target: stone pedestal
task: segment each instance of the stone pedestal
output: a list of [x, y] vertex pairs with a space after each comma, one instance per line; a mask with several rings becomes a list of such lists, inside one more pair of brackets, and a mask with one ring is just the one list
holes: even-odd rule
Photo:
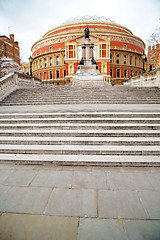
[[73, 75], [73, 78], [72, 83], [75, 85], [77, 81], [77, 84], [83, 83], [92, 84], [96, 82], [103, 83], [103, 74], [100, 74], [99, 69], [98, 71], [98, 66], [95, 61], [94, 58], [93, 53], [94, 43], [93, 45], [88, 37], [87, 39], [86, 37], [85, 42], [82, 46], [82, 58], [78, 66], [78, 70], [77, 70], [76, 74]]

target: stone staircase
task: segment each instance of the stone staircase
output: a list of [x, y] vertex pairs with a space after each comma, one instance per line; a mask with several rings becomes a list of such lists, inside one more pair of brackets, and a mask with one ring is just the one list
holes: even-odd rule
[[55, 87], [46, 88], [20, 89], [14, 92], [0, 103], [0, 106], [9, 105], [32, 105], [51, 104], [49, 105], [56, 104], [86, 104], [91, 103], [91, 104], [95, 103], [102, 104], [102, 103], [109, 104], [136, 104], [134, 103], [143, 104], [160, 104], [160, 92], [158, 88], [140, 88], [136, 87], [132, 88], [127, 86], [115, 86], [113, 87], [105, 84], [102, 86], [97, 86], [93, 87], [85, 85], [85, 87], [77, 87], [72, 85], [68, 85]]
[[[36, 164], [52, 163], [60, 165], [76, 165], [109, 166], [159, 166], [160, 158], [160, 111], [153, 110], [152, 106], [160, 103], [160, 97], [159, 90], [155, 88], [146, 89], [112, 86], [76, 88], [68, 85], [63, 87], [24, 89], [18, 90], [9, 96], [1, 103], [0, 112], [0, 162], [10, 162]], [[87, 110], [83, 111], [74, 111], [71, 106], [78, 106], [79, 104], [87, 106], [90, 104], [94, 106], [94, 111]], [[115, 111], [114, 104], [123, 104], [123, 106], [135, 104], [134, 110], [130, 109], [126, 111], [126, 107]], [[138, 107], [140, 103], [148, 106], [148, 110], [140, 111]], [[64, 104], [70, 105], [70, 111], [61, 109]], [[106, 106], [113, 105], [113, 109], [108, 111]], [[47, 111], [47, 105], [52, 105], [52, 110]], [[58, 111], [54, 107], [55, 103], [59, 105]], [[100, 111], [99, 105], [103, 106], [104, 111]], [[46, 104], [46, 111], [41, 107]], [[36, 109], [33, 105], [37, 105]], [[20, 104], [22, 106], [20, 111]], [[137, 105], [137, 112], [135, 110]]]

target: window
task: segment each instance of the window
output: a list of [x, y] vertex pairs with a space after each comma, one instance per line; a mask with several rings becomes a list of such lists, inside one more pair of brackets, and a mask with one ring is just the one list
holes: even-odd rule
[[57, 61], [57, 65], [59, 65], [59, 56], [57, 56], [56, 63]]
[[130, 77], [134, 76], [133, 75], [133, 70], [130, 70]]
[[124, 73], [124, 78], [127, 78], [127, 70], [125, 68]]
[[46, 78], [46, 72], [44, 72], [44, 81]]
[[28, 73], [28, 68], [25, 69], [26, 73], [27, 75]]
[[82, 57], [82, 47], [80, 46], [78, 46], [78, 59], [81, 59]]
[[56, 78], [59, 79], [59, 71], [57, 69], [56, 74]]
[[100, 57], [102, 58], [106, 58], [107, 56], [107, 49], [108, 51], [106, 44], [101, 44], [100, 47]]
[[112, 63], [112, 54], [110, 54], [110, 63]]
[[52, 66], [52, 57], [50, 57], [50, 66]]
[[64, 78], [66, 75], [66, 70], [64, 70], [64, 73], [63, 71], [64, 74]]
[[113, 71], [112, 73], [112, 69], [110, 69], [110, 75], [112, 78]]
[[135, 56], [135, 65], [136, 67], [137, 58]]
[[132, 65], [132, 56], [130, 56], [130, 65]]
[[40, 68], [42, 68], [42, 60], [40, 60]]
[[135, 76], [137, 76], [137, 71], [135, 71]]
[[66, 48], [66, 59], [72, 58], [76, 58], [75, 45], [67, 45]]
[[126, 49], [126, 44], [124, 44], [124, 48]]
[[116, 59], [116, 63], [119, 64], [119, 54], [117, 54]]
[[126, 64], [126, 55], [124, 55], [124, 64]]
[[52, 47], [50, 46], [49, 50], [50, 48], [50, 51], [52, 51]]
[[120, 77], [120, 69], [117, 69], [117, 77]]
[[52, 79], [53, 78], [52, 73], [52, 71], [50, 71], [50, 79]]
[[97, 45], [95, 45], [93, 49], [93, 54], [95, 55], [93, 55], [96, 60], [97, 56]]
[[44, 65], [46, 68], [46, 57], [44, 60]]

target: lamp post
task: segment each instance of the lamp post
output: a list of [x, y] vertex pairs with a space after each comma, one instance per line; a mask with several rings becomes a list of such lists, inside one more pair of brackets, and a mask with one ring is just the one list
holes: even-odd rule
[[145, 73], [144, 64], [145, 60], [146, 62], [146, 56], [144, 52], [142, 56], [143, 65], [143, 69], [142, 74]]
[[31, 54], [29, 59], [30, 65], [30, 76], [32, 76], [32, 64], [33, 60], [31, 56]]

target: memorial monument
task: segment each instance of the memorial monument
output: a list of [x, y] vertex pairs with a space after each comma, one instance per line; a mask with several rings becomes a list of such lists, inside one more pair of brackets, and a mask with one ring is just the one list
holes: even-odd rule
[[79, 63], [78, 68], [76, 74], [74, 74], [72, 82], [74, 84], [82, 83], [82, 84], [91, 82], [90, 83], [92, 84], [96, 82], [97, 83], [103, 83], [103, 76], [98, 69], [98, 66], [94, 58], [94, 54], [93, 48], [94, 50], [94, 46], [93, 42], [92, 44], [89, 36], [89, 30], [88, 26], [86, 27], [84, 31], [85, 35], [85, 39], [83, 44], [81, 45], [82, 49], [82, 57]]

